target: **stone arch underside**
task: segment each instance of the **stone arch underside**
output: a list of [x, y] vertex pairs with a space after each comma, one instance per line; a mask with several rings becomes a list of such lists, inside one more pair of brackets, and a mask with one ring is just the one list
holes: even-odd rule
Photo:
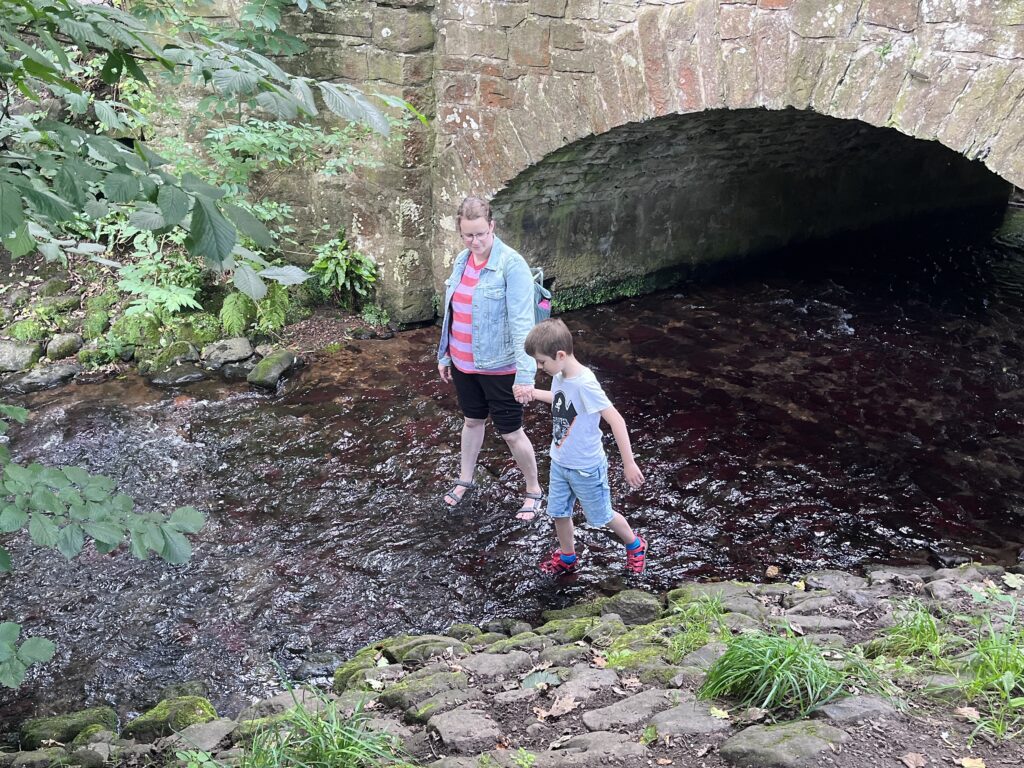
[[560, 306], [571, 307], [654, 289], [702, 267], [803, 242], [940, 213], [961, 211], [990, 223], [1005, 206], [1012, 186], [981, 165], [935, 142], [916, 140], [896, 131], [798, 110], [744, 109], [674, 115], [622, 126], [556, 150], [520, 174], [493, 198], [502, 236], [554, 280]]
[[[536, 0], [509, 3], [493, 12], [451, 0], [437, 0], [440, 19], [434, 84], [437, 101], [432, 199], [434, 228], [433, 273], [437, 283], [446, 276], [451, 256], [459, 247], [451, 214], [462, 195], [494, 196], [508, 223], [501, 230], [531, 258], [550, 259], [542, 228], [549, 227], [550, 241], [572, 244], [599, 222], [632, 220], [635, 226], [649, 229], [656, 218], [677, 221], [682, 201], [706, 211], [708, 232], [718, 236], [714, 244], [697, 234], [692, 253], [727, 242], [739, 254], [786, 241], [781, 222], [772, 217], [785, 198], [773, 198], [800, 152], [783, 126], [820, 137], [826, 123], [836, 147], [876, 148], [906, 173], [939, 163], [956, 169], [965, 201], [996, 185], [980, 165], [1006, 181], [1024, 187], [1024, 6], [1013, 2], [846, 0], [670, 0]], [[759, 113], [761, 141], [736, 136], [758, 150], [731, 151], [739, 174], [743, 155], [761, 163], [747, 170], [749, 182], [744, 190], [708, 176], [713, 191], [703, 198], [675, 193], [655, 197], [648, 211], [627, 211], [632, 199], [598, 200], [599, 163], [586, 161], [586, 153], [597, 153], [613, 166], [629, 153], [610, 145], [636, 143], [660, 152], [665, 132], [700, 132], [686, 141], [704, 141], [713, 166], [725, 150], [714, 145], [716, 121], [735, 120], [746, 126]], [[834, 182], [824, 199], [853, 201], [852, 189], [866, 190], [857, 167], [840, 163], [823, 141], [799, 162], [810, 185], [829, 172]], [[828, 216], [782, 221], [809, 225], [808, 233], [823, 234], [823, 222], [855, 228], [874, 220], [871, 199], [894, 201], [896, 215], [908, 214], [903, 197], [913, 186], [898, 191], [870, 188], [858, 206], [862, 222], [837, 223]], [[560, 257], [578, 273], [600, 274], [625, 236], [612, 237], [612, 246], [593, 233], [594, 248]], [[762, 213], [745, 212], [750, 227], [740, 231], [723, 225], [722, 205], [734, 208], [756, 189], [755, 178], [764, 189]], [[943, 177], [917, 185], [921, 211], [940, 209], [936, 190], [951, 190]], [[546, 213], [530, 212], [525, 196], [550, 186]], [[591, 216], [569, 222], [565, 212], [589, 195]], [[659, 176], [670, 193], [682, 182]], [[588, 168], [579, 174], [572, 167], [582, 157]], [[755, 227], [765, 233], [760, 242], [749, 239]], [[823, 200], [808, 200], [807, 207], [821, 209]], [[778, 158], [764, 151], [774, 141]], [[686, 168], [689, 156], [672, 160]], [[683, 236], [673, 224], [673, 242]], [[964, 162], [942, 153], [943, 146]]]

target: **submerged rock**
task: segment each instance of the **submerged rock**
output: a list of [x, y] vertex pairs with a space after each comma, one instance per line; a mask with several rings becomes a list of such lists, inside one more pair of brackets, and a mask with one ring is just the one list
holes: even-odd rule
[[165, 386], [170, 387], [183, 385], [203, 380], [207, 378], [207, 374], [202, 370], [191, 364], [185, 363], [176, 365], [165, 371], [153, 375], [150, 379], [150, 383], [156, 386]]
[[244, 337], [237, 337], [219, 341], [203, 348], [201, 356], [207, 366], [213, 368], [220, 368], [226, 364], [240, 362], [253, 356], [254, 350], [248, 339]]
[[285, 349], [273, 352], [260, 361], [247, 376], [248, 383], [264, 389], [275, 390], [281, 377], [287, 373], [296, 363], [295, 355], [289, 350]]
[[40, 367], [25, 374], [11, 378], [1, 386], [4, 391], [21, 394], [48, 389], [65, 383], [82, 371], [81, 366], [73, 364], [57, 364]]

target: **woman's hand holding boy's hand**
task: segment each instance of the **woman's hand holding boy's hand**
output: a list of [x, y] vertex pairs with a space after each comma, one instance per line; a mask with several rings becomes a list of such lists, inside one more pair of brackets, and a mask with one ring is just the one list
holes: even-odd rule
[[534, 387], [531, 385], [513, 385], [513, 394], [516, 401], [522, 404], [529, 404], [534, 398]]
[[644, 482], [644, 476], [635, 462], [624, 464], [624, 476], [627, 484], [634, 489], [641, 487]]

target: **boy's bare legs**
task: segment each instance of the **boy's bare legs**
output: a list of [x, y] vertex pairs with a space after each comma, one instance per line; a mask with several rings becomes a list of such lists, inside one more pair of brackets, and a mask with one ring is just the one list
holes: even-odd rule
[[[466, 417], [462, 429], [460, 451], [460, 480], [471, 483], [473, 480], [477, 461], [485, 436], [486, 419], [475, 419]], [[456, 485], [449, 493], [449, 495], [460, 500], [468, 489], [464, 486]]]
[[[540, 485], [535, 453], [531, 442], [522, 427], [514, 432], [502, 435], [508, 446], [515, 461], [524, 475], [527, 493], [538, 494], [542, 492]], [[533, 519], [534, 513], [523, 513], [518, 516], [522, 519]]]
[[561, 553], [568, 555], [575, 555], [574, 542], [574, 525], [571, 518], [564, 517], [553, 518], [554, 525], [560, 548]]
[[633, 544], [636, 538], [635, 533], [626, 520], [620, 513], [614, 513], [613, 517], [607, 526], [615, 533], [626, 546]]

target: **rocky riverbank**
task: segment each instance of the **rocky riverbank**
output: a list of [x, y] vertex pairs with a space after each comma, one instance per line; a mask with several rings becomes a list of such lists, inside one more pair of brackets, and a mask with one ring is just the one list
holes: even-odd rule
[[[366, 732], [392, 734], [405, 763], [436, 768], [618, 766], [881, 766], [1019, 766], [1024, 760], [1022, 743], [1004, 737], [1020, 728], [1021, 679], [1011, 665], [1024, 665], [1024, 648], [1014, 609], [1024, 590], [1024, 578], [999, 566], [968, 565], [953, 569], [875, 567], [862, 576], [835, 571], [811, 572], [795, 583], [686, 583], [660, 597], [635, 589], [544, 615], [540, 624], [498, 619], [483, 626], [455, 625], [444, 635], [390, 637], [365, 648], [335, 670], [330, 693], [295, 688], [224, 718], [195, 689], [175, 689], [154, 709], [118, 727], [116, 712], [108, 708], [28, 721], [20, 729], [22, 752], [0, 754], [0, 768], [164, 762], [182, 750], [197, 750], [227, 764], [240, 760], [257, 732], [281, 726], [297, 704], [310, 711], [363, 711]], [[791, 660], [809, 650], [811, 663], [836, 673], [838, 683], [802, 716], [794, 702], [743, 701], [743, 686], [717, 699], [705, 698], [710, 680], [738, 672], [735, 652], [750, 639], [767, 639], [784, 644]], [[1008, 664], [1005, 697], [984, 687], [986, 642], [1007, 639], [1003, 661]]]

